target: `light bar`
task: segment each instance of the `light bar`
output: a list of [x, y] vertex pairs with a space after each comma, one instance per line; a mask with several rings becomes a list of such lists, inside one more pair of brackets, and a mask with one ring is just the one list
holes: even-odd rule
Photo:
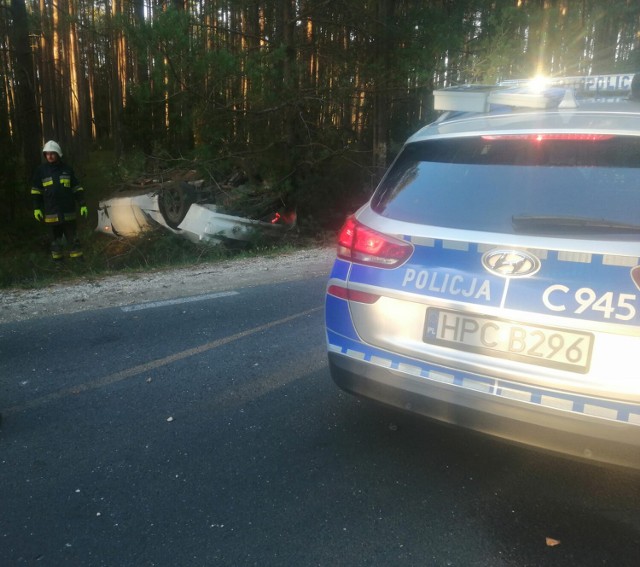
[[[579, 93], [583, 93], [595, 95], [603, 95], [628, 94], [632, 89], [632, 82], [634, 77], [634, 73], [628, 73], [624, 74], [594, 75], [581, 76], [547, 77], [545, 81], [546, 86], [551, 86], [562, 87], [572, 89]], [[499, 83], [502, 86], [524, 86], [531, 85], [532, 79], [515, 79], [513, 80], [506, 80]]]
[[543, 109], [552, 108], [576, 108], [574, 93], [595, 96], [609, 96], [630, 94], [633, 98], [635, 82], [640, 83], [636, 74], [620, 74], [616, 75], [603, 75], [547, 78], [544, 83], [544, 89], [540, 90], [540, 84], [532, 79], [503, 81], [496, 85], [465, 85], [434, 90], [434, 110], [446, 111], [485, 113], [491, 111], [491, 105], [500, 105], [518, 108]]
[[473, 112], [483, 113], [488, 111], [488, 98], [491, 87], [471, 86], [451, 87], [434, 91], [434, 109], [444, 111]]
[[556, 98], [547, 96], [543, 92], [537, 93], [529, 93], [500, 91], [492, 91], [488, 97], [488, 103], [493, 104], [536, 109], [544, 109], [553, 106], [557, 106], [558, 102]]

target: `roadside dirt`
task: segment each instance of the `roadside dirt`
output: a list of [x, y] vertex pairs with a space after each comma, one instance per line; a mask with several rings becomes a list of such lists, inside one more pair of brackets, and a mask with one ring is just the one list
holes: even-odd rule
[[335, 246], [296, 251], [276, 256], [232, 260], [180, 269], [132, 275], [109, 276], [102, 279], [68, 284], [56, 284], [42, 289], [0, 291], [0, 323], [10, 322], [108, 307], [121, 306], [242, 288], [271, 283], [298, 280], [311, 276], [328, 275], [335, 255]]

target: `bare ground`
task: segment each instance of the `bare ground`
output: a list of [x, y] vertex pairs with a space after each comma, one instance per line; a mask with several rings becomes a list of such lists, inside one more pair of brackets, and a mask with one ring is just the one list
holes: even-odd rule
[[335, 246], [301, 250], [276, 256], [237, 259], [186, 268], [131, 275], [117, 275], [70, 284], [57, 284], [44, 288], [32, 290], [0, 290], [0, 323], [10, 322], [109, 307], [120, 306], [191, 296], [264, 284], [303, 279], [310, 276], [329, 274], [335, 254]]

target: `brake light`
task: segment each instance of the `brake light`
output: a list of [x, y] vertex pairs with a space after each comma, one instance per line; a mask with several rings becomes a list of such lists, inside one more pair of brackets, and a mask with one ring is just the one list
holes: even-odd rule
[[614, 138], [614, 135], [576, 133], [542, 133], [538, 134], [512, 134], [484, 135], [480, 138], [487, 141], [506, 140], [519, 140], [540, 142], [552, 140], [581, 141], [606, 141]]
[[385, 235], [367, 227], [359, 222], [352, 216], [347, 219], [338, 236], [338, 257], [352, 262], [384, 268], [395, 268], [403, 264], [411, 255], [413, 251], [413, 247], [410, 243]]

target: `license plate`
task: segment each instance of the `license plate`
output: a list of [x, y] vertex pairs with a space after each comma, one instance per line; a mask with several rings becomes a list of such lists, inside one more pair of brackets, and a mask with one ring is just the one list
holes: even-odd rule
[[582, 373], [588, 372], [593, 344], [593, 335], [589, 333], [563, 330], [558, 328], [526, 324], [491, 317], [465, 314], [450, 310], [429, 308], [427, 314], [423, 340], [427, 343], [450, 347], [481, 354]]

